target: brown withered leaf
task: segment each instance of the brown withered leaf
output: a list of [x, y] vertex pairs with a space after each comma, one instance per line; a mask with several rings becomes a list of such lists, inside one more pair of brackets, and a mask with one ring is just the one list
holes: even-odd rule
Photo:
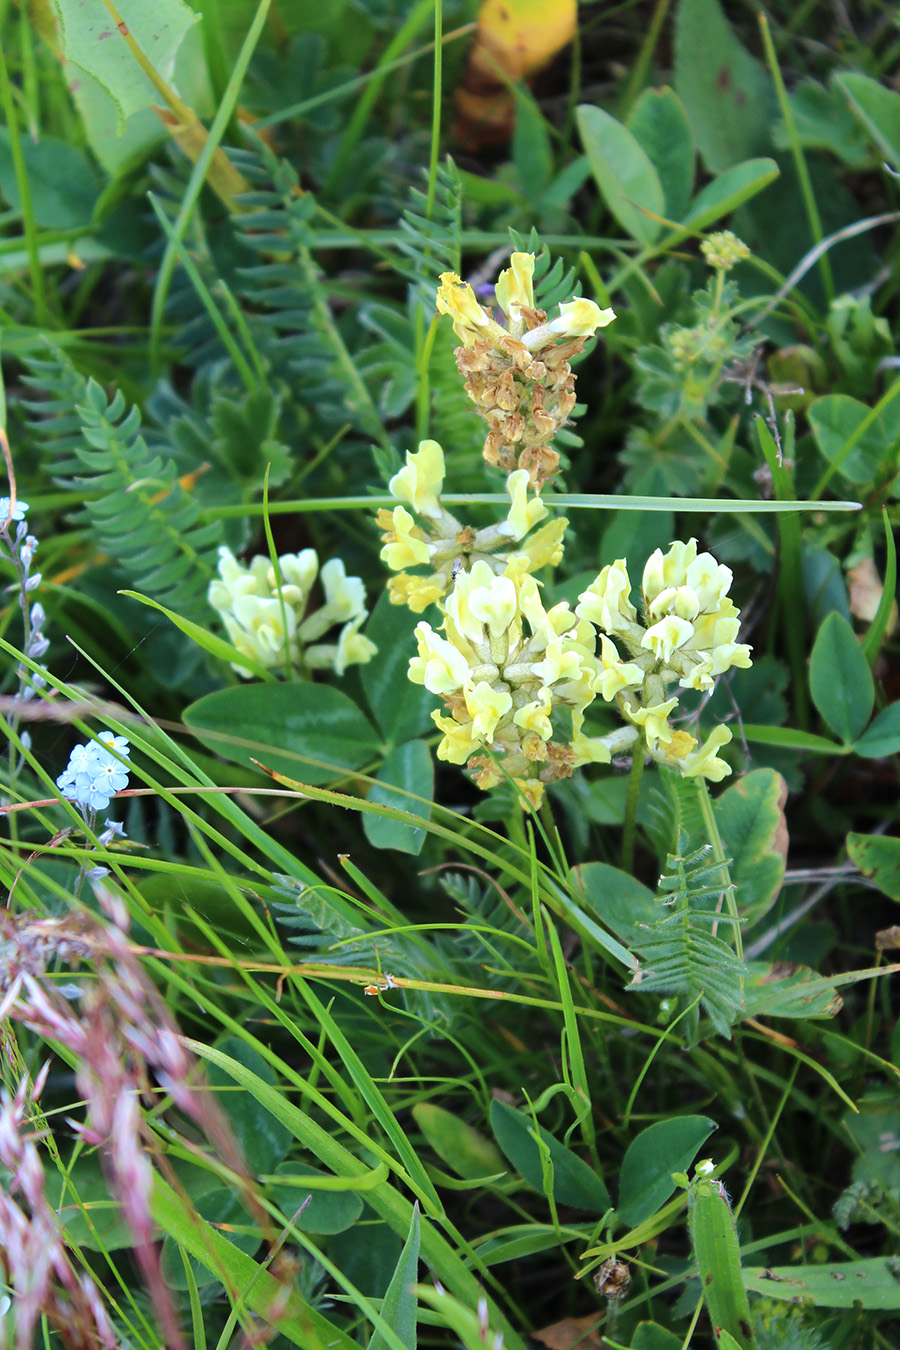
[[[850, 610], [853, 615], [868, 623], [873, 621], [883, 594], [883, 584], [873, 559], [867, 557], [848, 570]], [[892, 606], [886, 635], [892, 634], [897, 626], [898, 612], [896, 603]]]
[[604, 1350], [605, 1341], [598, 1333], [599, 1326], [603, 1319], [602, 1314], [595, 1312], [580, 1318], [565, 1318], [540, 1330], [531, 1333], [531, 1338], [546, 1346], [548, 1350]]

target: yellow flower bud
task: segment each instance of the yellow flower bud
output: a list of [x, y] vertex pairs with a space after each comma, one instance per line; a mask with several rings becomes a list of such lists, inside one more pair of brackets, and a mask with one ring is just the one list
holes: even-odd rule
[[527, 470], [515, 470], [508, 476], [506, 487], [512, 503], [507, 518], [513, 538], [517, 541], [523, 539], [536, 524], [547, 516], [549, 512], [538, 494], [529, 499], [528, 493], [529, 477]]
[[534, 309], [533, 279], [535, 260], [535, 254], [520, 252], [512, 253], [510, 261], [511, 266], [500, 274], [495, 285], [495, 300], [506, 316], [515, 320], [519, 319], [518, 308], [524, 306]]
[[451, 316], [455, 334], [465, 346], [472, 346], [481, 337], [487, 336], [495, 329], [500, 332], [499, 326], [494, 324], [478, 301], [470, 285], [464, 282], [454, 273], [448, 272], [441, 275], [436, 301], [437, 312]]
[[415, 523], [414, 519], [401, 505], [394, 508], [391, 519], [393, 538], [388, 537], [380, 553], [381, 559], [393, 570], [401, 570], [407, 567], [428, 563], [430, 555], [423, 531]]
[[499, 720], [512, 709], [512, 697], [508, 691], [496, 689], [486, 681], [480, 681], [476, 684], [467, 682], [463, 690], [467, 710], [473, 720], [473, 734], [489, 745], [492, 741]]
[[445, 462], [441, 446], [435, 440], [423, 440], [420, 444], [417, 452], [406, 452], [406, 466], [397, 472], [389, 481], [389, 490], [395, 498], [410, 505], [418, 515], [437, 519], [442, 513], [439, 498], [445, 472]]

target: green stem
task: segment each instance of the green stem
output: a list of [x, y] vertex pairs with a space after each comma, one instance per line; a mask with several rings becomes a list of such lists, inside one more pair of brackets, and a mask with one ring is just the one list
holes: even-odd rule
[[622, 855], [621, 866], [624, 871], [631, 875], [633, 868], [635, 840], [636, 836], [637, 810], [641, 783], [644, 767], [644, 748], [643, 741], [638, 741], [633, 756], [629, 780], [622, 840]]
[[[715, 817], [706, 779], [700, 776], [694, 779], [696, 786], [699, 804], [708, 840], [712, 848], [714, 858], [719, 864], [723, 879], [723, 891], [728, 914], [734, 921], [732, 925], [735, 949], [738, 959], [743, 960], [742, 938], [736, 899], [727, 860]], [[740, 989], [743, 997], [743, 976]]]

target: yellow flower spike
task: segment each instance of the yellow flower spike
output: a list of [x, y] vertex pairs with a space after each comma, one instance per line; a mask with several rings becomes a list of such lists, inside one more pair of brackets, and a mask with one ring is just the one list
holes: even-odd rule
[[470, 285], [461, 281], [457, 274], [449, 272], [441, 274], [436, 306], [439, 313], [450, 315], [454, 331], [464, 346], [472, 346], [481, 338], [493, 336], [495, 330], [502, 334], [503, 330], [493, 322], [479, 303]]
[[646, 674], [641, 667], [633, 663], [622, 661], [616, 647], [606, 635], [601, 635], [600, 673], [595, 686], [605, 701], [612, 702], [617, 694], [626, 688], [641, 688]]
[[513, 717], [513, 722], [525, 732], [533, 732], [544, 741], [550, 741], [552, 734], [552, 727], [550, 719], [551, 703], [551, 697], [550, 690], [544, 686], [539, 692], [538, 698], [519, 709]]
[[674, 541], [664, 556], [659, 548], [647, 560], [642, 579], [642, 588], [645, 604], [648, 608], [659, 593], [668, 587], [685, 585], [687, 578], [687, 570], [697, 557], [697, 541], [692, 537], [688, 542]]
[[673, 697], [665, 702], [647, 707], [628, 709], [628, 716], [633, 723], [643, 729], [648, 746], [652, 751], [660, 742], [667, 746], [671, 741], [674, 733], [667, 720], [668, 716], [678, 704], [678, 697]]
[[652, 652], [657, 659], [667, 663], [672, 659], [673, 653], [690, 641], [694, 634], [694, 628], [690, 622], [675, 615], [668, 615], [645, 632], [641, 642], [642, 647]]
[[691, 586], [669, 586], [660, 592], [648, 607], [647, 614], [653, 620], [659, 620], [668, 615], [674, 615], [682, 619], [690, 621], [696, 619], [703, 607], [698, 596]]
[[528, 498], [529, 476], [526, 470], [516, 470], [507, 477], [506, 489], [512, 503], [507, 518], [513, 538], [518, 541], [524, 538], [534, 526], [548, 515], [548, 510], [539, 495]]
[[710, 553], [706, 552], [697, 556], [686, 570], [686, 584], [697, 594], [701, 609], [705, 611], [714, 610], [728, 594], [733, 578], [731, 569], [717, 561]]
[[598, 328], [603, 328], [615, 320], [616, 314], [611, 308], [601, 309], [595, 302], [585, 298], [578, 298], [569, 302], [564, 302], [559, 305], [559, 317], [549, 322], [548, 327], [554, 334], [572, 338], [592, 336]]
[[724, 761], [717, 758], [717, 751], [732, 741], [732, 733], [728, 727], [720, 725], [713, 729], [706, 742], [700, 749], [685, 756], [677, 765], [683, 775], [687, 777], [701, 776], [713, 782], [718, 782], [731, 774], [731, 767]]
[[611, 762], [611, 752], [603, 738], [586, 736], [582, 730], [585, 715], [579, 710], [572, 710], [572, 725], [573, 731], [571, 746], [574, 756], [573, 767], [580, 767], [592, 763], [607, 764]]
[[414, 576], [403, 572], [390, 578], [388, 582], [388, 590], [390, 602], [395, 605], [405, 605], [415, 614], [423, 613], [430, 604], [436, 603], [443, 597], [444, 591], [442, 586], [432, 578]]
[[514, 323], [525, 324], [519, 312], [521, 307], [534, 308], [533, 279], [535, 260], [535, 254], [523, 252], [514, 252], [510, 260], [511, 266], [500, 273], [495, 286], [495, 300], [506, 316]]
[[490, 583], [475, 588], [470, 592], [468, 600], [469, 611], [475, 620], [487, 626], [493, 636], [498, 636], [510, 629], [516, 618], [518, 610], [518, 599], [516, 586], [509, 577], [492, 575]]
[[473, 734], [489, 745], [492, 741], [500, 718], [508, 714], [512, 707], [512, 696], [508, 691], [496, 689], [486, 681], [480, 681], [476, 684], [467, 683], [463, 690], [467, 710], [473, 720], [472, 728]]
[[451, 643], [434, 632], [430, 625], [423, 621], [416, 625], [415, 633], [418, 647], [418, 656], [410, 660], [408, 676], [412, 683], [422, 684], [431, 692], [438, 695], [454, 693], [462, 687], [469, 673], [469, 666], [466, 657]]
[[416, 524], [413, 517], [401, 506], [396, 506], [391, 517], [393, 538], [387, 537], [380, 553], [381, 558], [391, 570], [399, 571], [408, 567], [428, 563], [430, 556], [429, 549], [422, 530]]
[[388, 485], [391, 495], [410, 506], [418, 515], [437, 519], [443, 514], [439, 499], [445, 473], [445, 463], [443, 451], [438, 442], [429, 439], [421, 441], [417, 452], [406, 452], [406, 465], [393, 476]]
[[480, 558], [468, 572], [460, 572], [456, 579], [453, 589], [447, 597], [445, 604], [445, 610], [456, 631], [469, 641], [475, 643], [483, 641], [483, 624], [470, 612], [470, 598], [473, 593], [481, 588], [489, 588], [496, 576], [488, 563]]
[[473, 736], [473, 723], [461, 724], [453, 719], [445, 716], [438, 710], [434, 710], [431, 716], [436, 725], [444, 734], [437, 750], [437, 756], [440, 760], [460, 765], [465, 764], [472, 754], [481, 748], [481, 741]]
[[575, 609], [576, 616], [590, 621], [610, 634], [626, 632], [635, 621], [637, 616], [636, 611], [630, 600], [631, 584], [625, 559], [618, 559], [614, 563], [604, 567], [590, 587], [579, 596], [579, 602]]
[[533, 812], [538, 811], [543, 801], [544, 785], [539, 779], [513, 778], [513, 782], [524, 798], [524, 803], [529, 810]]

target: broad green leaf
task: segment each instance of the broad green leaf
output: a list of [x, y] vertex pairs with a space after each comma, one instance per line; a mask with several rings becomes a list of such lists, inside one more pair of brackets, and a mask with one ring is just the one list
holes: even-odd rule
[[[430, 821], [434, 781], [433, 763], [428, 746], [422, 741], [409, 741], [390, 750], [377, 774], [377, 780], [369, 792], [369, 800]], [[364, 815], [363, 826], [366, 836], [375, 847], [395, 850], [416, 856], [421, 851], [426, 835], [425, 830], [400, 821], [381, 816]]]
[[681, 1350], [683, 1340], [655, 1322], [640, 1322], [635, 1329], [631, 1342], [631, 1350]]
[[535, 99], [521, 88], [515, 90], [516, 97], [515, 126], [512, 144], [512, 156], [522, 192], [527, 200], [535, 202], [549, 182], [553, 171], [553, 155], [547, 123]]
[[591, 105], [581, 105], [577, 110], [577, 120], [582, 142], [597, 184], [610, 212], [629, 235], [645, 247], [651, 245], [660, 233], [661, 224], [647, 215], [662, 216], [665, 211], [664, 195], [658, 174], [646, 152], [631, 132], [607, 112]]
[[807, 413], [817, 445], [824, 457], [845, 479], [854, 484], [871, 484], [877, 475], [881, 462], [895, 447], [900, 434], [900, 400], [891, 401], [875, 418], [867, 405], [847, 395], [833, 394], [816, 399], [810, 406]]
[[743, 1269], [744, 1287], [767, 1298], [823, 1307], [852, 1309], [856, 1303], [866, 1310], [884, 1312], [900, 1310], [900, 1264], [895, 1257], [875, 1257], [852, 1261], [820, 1265], [786, 1266]]
[[897, 551], [890, 520], [886, 507], [882, 506], [882, 510], [885, 538], [886, 556], [882, 591], [876, 612], [863, 639], [863, 650], [870, 665], [874, 665], [896, 612], [897, 568]]
[[900, 839], [887, 836], [850, 833], [847, 837], [846, 844], [849, 857], [865, 876], [869, 877], [882, 892], [894, 900], [900, 900]]
[[[63, 141], [48, 136], [35, 141], [29, 136], [23, 136], [21, 145], [34, 219], [37, 225], [48, 230], [75, 230], [89, 227], [100, 192], [100, 181], [94, 165], [77, 149]], [[0, 192], [13, 211], [22, 208], [7, 129], [0, 127]]]
[[900, 702], [895, 702], [880, 712], [853, 746], [854, 753], [866, 758], [881, 758], [900, 752]]
[[690, 1115], [656, 1122], [645, 1129], [631, 1142], [623, 1159], [619, 1182], [619, 1200], [616, 1216], [629, 1227], [634, 1227], [648, 1219], [666, 1202], [676, 1189], [671, 1173], [686, 1171], [717, 1125], [707, 1117]]
[[544, 1193], [541, 1151], [535, 1137], [535, 1131], [548, 1151], [553, 1173], [552, 1193], [556, 1202], [602, 1214], [610, 1208], [609, 1194], [603, 1182], [590, 1167], [557, 1140], [527, 1114], [497, 1100], [493, 1100], [490, 1112], [491, 1125], [500, 1148], [525, 1181], [539, 1193]]
[[[211, 1063], [206, 1071], [211, 1087], [219, 1090], [216, 1095], [221, 1109], [228, 1119], [232, 1132], [251, 1173], [271, 1173], [285, 1156], [291, 1142], [291, 1134], [284, 1124], [272, 1115], [255, 1095], [243, 1088], [236, 1088], [233, 1077], [215, 1063]], [[217, 1044], [217, 1050], [233, 1059], [270, 1086], [276, 1082], [273, 1072], [262, 1056], [243, 1041], [229, 1036]]]
[[645, 89], [628, 117], [627, 126], [644, 150], [657, 172], [664, 196], [664, 213], [671, 220], [680, 221], [687, 210], [693, 189], [695, 173], [695, 146], [690, 124], [681, 101], [671, 88]]
[[154, 1221], [181, 1246], [229, 1289], [241, 1291], [246, 1306], [265, 1318], [271, 1308], [279, 1308], [278, 1333], [304, 1350], [308, 1350], [312, 1338], [334, 1350], [358, 1350], [358, 1343], [307, 1303], [294, 1290], [289, 1290], [251, 1257], [238, 1250], [220, 1233], [185, 1206], [181, 1196], [155, 1173], [151, 1205]]
[[777, 179], [780, 171], [776, 162], [768, 158], [756, 158], [738, 164], [724, 171], [705, 186], [693, 201], [683, 223], [691, 226], [692, 230], [702, 230], [724, 217], [731, 214]]
[[675, 89], [682, 101], [693, 128], [695, 139], [708, 168], [715, 174], [768, 147], [768, 130], [774, 111], [774, 92], [767, 70], [741, 45], [717, 0], [680, 0], [676, 21], [675, 50]]
[[[859, 123], [854, 117], [842, 93], [839, 75], [827, 89], [815, 80], [803, 79], [788, 93], [788, 102], [792, 110], [798, 144], [805, 149], [823, 149], [837, 156], [852, 168], [863, 168], [870, 157], [866, 138]], [[779, 149], [790, 150], [792, 141], [783, 118], [773, 127], [773, 142]]]
[[866, 75], [855, 72], [846, 72], [836, 76], [834, 82], [838, 89], [844, 94], [853, 110], [894, 169], [900, 171], [900, 95], [894, 90]]
[[842, 1000], [831, 985], [807, 967], [787, 962], [750, 962], [747, 967], [748, 973], [744, 988], [745, 998], [742, 1017], [778, 1016], [793, 1018], [834, 1017], [842, 1008]]
[[366, 626], [366, 634], [379, 648], [372, 660], [359, 667], [359, 676], [374, 717], [388, 745], [396, 745], [434, 729], [430, 714], [438, 705], [438, 699], [422, 686], [412, 684], [407, 677], [409, 660], [416, 655], [415, 626], [421, 616], [411, 614], [406, 606], [392, 605], [386, 592], [378, 601]]
[[455, 1114], [429, 1102], [421, 1102], [412, 1108], [413, 1117], [431, 1147], [441, 1160], [461, 1177], [471, 1181], [495, 1175], [505, 1170], [505, 1164], [495, 1145], [482, 1134]]
[[344, 692], [327, 686], [306, 683], [283, 684], [249, 684], [214, 692], [189, 705], [184, 714], [184, 723], [197, 734], [202, 743], [233, 762], [247, 765], [255, 758], [267, 768], [303, 782], [319, 785], [361, 765], [378, 754], [378, 736], [371, 724]]
[[[417, 1303], [415, 1286], [418, 1274], [420, 1241], [420, 1217], [418, 1204], [415, 1203], [409, 1232], [393, 1275], [384, 1296], [380, 1312], [408, 1350], [416, 1350], [417, 1338]], [[368, 1350], [391, 1350], [383, 1334], [376, 1328], [369, 1342]]]
[[[160, 102], [160, 94], [142, 69], [102, 0], [54, 0], [59, 19], [63, 54], [76, 79], [78, 70], [88, 73], [106, 89], [114, 101], [121, 131], [130, 115]], [[158, 75], [166, 82], [171, 80], [178, 50], [188, 30], [199, 18], [182, 0], [118, 0], [116, 6], [129, 32]]]
[[[134, 1239], [132, 1231], [124, 1219], [120, 1201], [112, 1193], [108, 1176], [103, 1172], [98, 1153], [82, 1153], [72, 1166], [70, 1174], [72, 1187], [60, 1192], [58, 1211], [68, 1242], [91, 1251], [114, 1251], [133, 1246]], [[73, 1190], [78, 1199], [73, 1198]]]
[[769, 768], [762, 768], [751, 772], [720, 795], [714, 803], [715, 818], [730, 862], [730, 876], [736, 887], [737, 907], [748, 928], [759, 921], [773, 905], [781, 889], [786, 865], [788, 838], [784, 814], [788, 788], [780, 774]]
[[753, 1350], [754, 1340], [750, 1319], [750, 1309], [742, 1278], [740, 1246], [734, 1218], [725, 1188], [719, 1180], [695, 1174], [689, 1192], [689, 1226], [705, 1307], [715, 1332], [716, 1343], [726, 1350]]
[[860, 644], [847, 620], [833, 612], [823, 621], [816, 638], [810, 660], [810, 692], [815, 706], [832, 731], [848, 745], [859, 736], [869, 719], [874, 701], [874, 686], [869, 666]]
[[588, 909], [606, 925], [628, 946], [633, 946], [640, 936], [640, 925], [651, 925], [658, 921], [660, 914], [653, 892], [630, 874], [605, 863], [591, 862], [573, 869], [568, 883], [574, 895], [582, 896]]
[[[267, 1194], [300, 1231], [321, 1234], [335, 1234], [350, 1228], [361, 1215], [364, 1206], [361, 1198], [352, 1190], [317, 1189], [315, 1183], [322, 1180], [333, 1182], [335, 1178], [298, 1160], [288, 1160], [280, 1163], [266, 1188]], [[298, 1215], [298, 1210], [308, 1198], [309, 1202]]]

